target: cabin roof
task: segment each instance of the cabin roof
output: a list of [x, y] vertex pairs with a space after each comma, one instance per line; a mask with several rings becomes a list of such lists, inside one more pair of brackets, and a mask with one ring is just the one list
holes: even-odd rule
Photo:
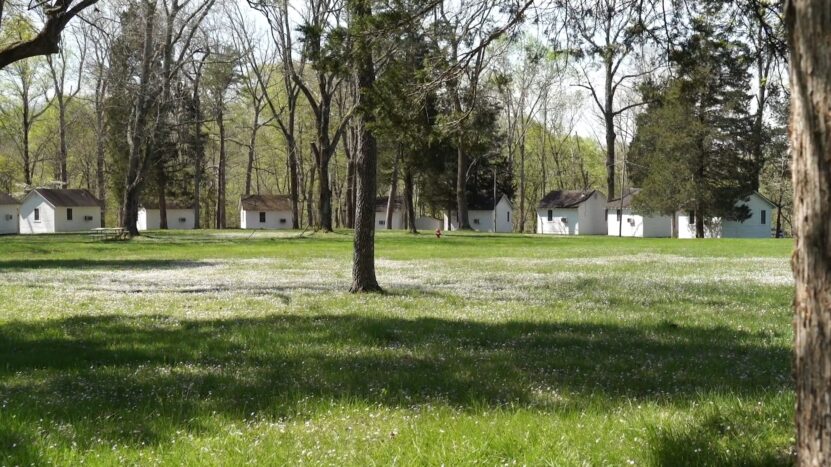
[[0, 205], [17, 205], [21, 203], [16, 199], [10, 195], [6, 193], [0, 192]]
[[53, 206], [58, 207], [100, 207], [101, 203], [92, 193], [85, 189], [63, 189], [37, 188], [31, 193], [37, 193]]
[[[177, 201], [167, 201], [165, 204], [167, 210], [190, 210], [194, 209], [193, 203], [185, 203]], [[146, 210], [158, 210], [160, 209], [158, 201], [154, 202], [148, 203], [142, 203], [140, 207]]]
[[571, 190], [555, 190], [548, 193], [539, 203], [539, 208], [575, 208], [590, 198], [597, 190], [587, 190], [583, 191]]
[[287, 195], [265, 195], [259, 194], [257, 195], [248, 195], [241, 198], [240, 203], [243, 210], [250, 211], [291, 211], [292, 209], [290, 197]]

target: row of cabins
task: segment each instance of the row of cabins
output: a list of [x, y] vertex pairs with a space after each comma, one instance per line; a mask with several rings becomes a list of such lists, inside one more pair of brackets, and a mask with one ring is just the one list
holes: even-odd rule
[[[601, 193], [595, 190], [587, 191], [566, 191], [558, 190], [550, 193], [540, 202], [537, 212], [537, 233], [544, 234], [575, 235], [603, 235], [633, 237], [662, 237], [695, 238], [696, 234], [694, 212], [679, 211], [672, 215], [644, 215], [635, 211], [632, 204], [640, 190], [630, 188], [623, 197], [609, 200]], [[746, 238], [767, 238], [771, 236], [771, 218], [776, 205], [760, 194], [754, 192], [747, 198], [737, 203], [748, 207], [750, 217], [742, 221], [709, 219], [705, 231], [705, 237]]]
[[[631, 206], [639, 191], [631, 188], [622, 198], [609, 200], [599, 191], [551, 191], [540, 201], [537, 211], [537, 233], [563, 235], [605, 235], [633, 237], [666, 237], [695, 238], [695, 228], [693, 212], [679, 212], [672, 216], [650, 216], [636, 213]], [[87, 231], [100, 225], [101, 205], [99, 200], [87, 190], [38, 188], [31, 191], [20, 201], [0, 192], [0, 234], [28, 234]], [[290, 198], [284, 195], [248, 195], [240, 199], [240, 223], [242, 229], [288, 229], [292, 227]], [[750, 217], [743, 221], [711, 220], [705, 233], [706, 237], [732, 237], [761, 238], [770, 237], [773, 203], [757, 192], [740, 202], [749, 207]], [[488, 232], [513, 232], [513, 204], [504, 194], [494, 205], [493, 201], [470, 205], [468, 220], [474, 230]], [[394, 199], [391, 223], [387, 226], [386, 212], [389, 198], [377, 198], [375, 216], [376, 229], [406, 229], [407, 222], [401, 197]], [[195, 211], [192, 205], [167, 203], [167, 225], [169, 229], [193, 229], [195, 225]], [[159, 206], [143, 205], [138, 214], [138, 230], [151, 230], [161, 228]], [[420, 230], [458, 229], [455, 213], [451, 212], [442, 221], [428, 217], [416, 218], [416, 228]]]

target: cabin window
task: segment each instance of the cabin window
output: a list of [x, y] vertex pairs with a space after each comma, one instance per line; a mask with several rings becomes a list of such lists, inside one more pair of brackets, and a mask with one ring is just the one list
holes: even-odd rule
[[761, 213], [761, 224], [766, 224], [766, 214], [767, 214], [766, 210], [762, 210]]
[[548, 210], [547, 213], [547, 220], [550, 221], [548, 222], [553, 221], [553, 210]]
[[473, 223], [478, 225], [480, 222], [478, 218], [474, 218], [473, 221]]
[[282, 224], [286, 224], [287, 222], [288, 221], [284, 218], [280, 218], [282, 219], [279, 219], [279, 223]]
[[384, 226], [385, 224], [385, 220], [379, 220], [379, 224], [380, 226]]
[[507, 216], [506, 215], [507, 222], [511, 222], [511, 214], [510, 212], [506, 212]]
[[39, 208], [35, 208], [34, 211], [34, 220], [36, 221], [40, 221], [40, 212]]
[[259, 222], [261, 223], [265, 223], [266, 221], [266, 213], [264, 212], [260, 212], [259, 215]]
[[689, 211], [688, 214], [688, 223], [691, 225], [695, 223], [695, 211]]
[[610, 210], [606, 209], [604, 211], [604, 218], [608, 220], [609, 215], [609, 211]]
[[72, 221], [73, 219], [73, 211], [71, 208], [67, 208], [67, 221]]
[[617, 209], [616, 212], [616, 217], [618, 222], [620, 222], [622, 219], [622, 211], [621, 209]]

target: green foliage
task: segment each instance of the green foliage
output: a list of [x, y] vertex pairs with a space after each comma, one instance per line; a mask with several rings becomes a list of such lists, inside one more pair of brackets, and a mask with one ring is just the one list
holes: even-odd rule
[[748, 54], [743, 45], [733, 40], [729, 28], [717, 27], [712, 16], [698, 18], [693, 21], [691, 34], [672, 55], [676, 76], [661, 85], [647, 84], [642, 89], [644, 99], [652, 103], [637, 120], [637, 132], [631, 147], [632, 177], [635, 186], [644, 188], [636, 201], [636, 207], [643, 211], [668, 214], [682, 208], [699, 210], [704, 216], [741, 220], [749, 214], [734, 206], [737, 200], [746, 196], [752, 191], [752, 172], [748, 156], [752, 121], [748, 110], [751, 97], [749, 93]]

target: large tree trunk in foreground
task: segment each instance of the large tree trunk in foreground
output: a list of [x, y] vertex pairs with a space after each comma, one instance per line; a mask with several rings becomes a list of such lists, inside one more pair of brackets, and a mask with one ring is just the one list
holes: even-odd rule
[[[362, 109], [359, 115], [360, 123], [360, 147], [355, 157], [357, 182], [356, 193], [356, 211], [351, 292], [377, 292], [382, 291], [376, 279], [374, 259], [375, 209], [377, 186], [377, 143], [373, 134], [371, 125], [374, 121], [373, 109]], [[355, 41], [355, 51], [359, 97], [359, 101], [364, 102], [374, 86], [375, 74], [369, 37], [360, 30]], [[372, 15], [369, 0], [349, 0], [350, 11], [358, 24], [365, 26]]]
[[831, 465], [831, 241], [831, 126], [831, 56], [828, 52], [831, 41], [831, 4], [826, 0], [793, 0], [787, 3], [786, 19], [790, 48], [791, 110], [790, 139], [793, 158], [795, 251], [793, 261], [796, 289], [794, 304], [795, 352], [797, 451], [799, 465], [810, 466]]

